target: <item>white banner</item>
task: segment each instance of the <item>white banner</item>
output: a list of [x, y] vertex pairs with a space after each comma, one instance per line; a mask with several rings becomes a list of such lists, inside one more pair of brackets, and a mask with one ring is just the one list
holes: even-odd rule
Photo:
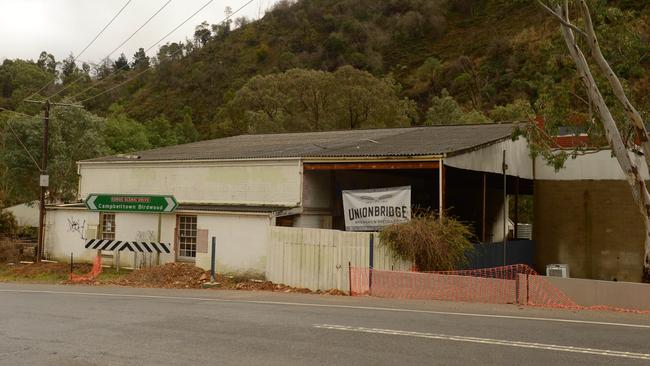
[[376, 189], [358, 190], [346, 190], [342, 191], [346, 231], [375, 231], [392, 224], [409, 221], [411, 217], [411, 186], [403, 186], [401, 187], [396, 187]]

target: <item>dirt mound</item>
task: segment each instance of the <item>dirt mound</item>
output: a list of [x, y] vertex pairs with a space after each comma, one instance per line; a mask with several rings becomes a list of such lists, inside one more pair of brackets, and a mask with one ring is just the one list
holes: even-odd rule
[[[180, 263], [169, 263], [164, 265], [137, 270], [117, 280], [107, 281], [107, 283], [123, 286], [140, 287], [179, 288], [202, 288], [204, 283], [210, 282], [210, 274], [209, 272], [190, 264]], [[255, 279], [241, 278], [217, 274], [215, 280], [220, 283], [219, 288], [224, 289], [255, 291], [268, 291], [302, 293], [312, 293], [336, 295], [346, 295], [341, 291], [334, 289], [326, 291], [315, 291], [305, 288], [295, 288], [288, 286]]]
[[169, 263], [164, 265], [136, 270], [120, 279], [110, 282], [113, 284], [125, 286], [140, 287], [180, 288], [201, 288], [203, 283], [207, 281], [209, 278], [205, 271], [191, 264], [179, 263]]

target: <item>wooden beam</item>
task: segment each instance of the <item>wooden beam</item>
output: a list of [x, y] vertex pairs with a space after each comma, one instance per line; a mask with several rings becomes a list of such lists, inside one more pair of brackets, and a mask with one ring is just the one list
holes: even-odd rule
[[328, 163], [304, 163], [302, 168], [306, 171], [331, 170], [395, 170], [402, 169], [400, 170], [415, 169], [439, 169], [439, 161], [416, 161], [414, 162], [362, 162]]

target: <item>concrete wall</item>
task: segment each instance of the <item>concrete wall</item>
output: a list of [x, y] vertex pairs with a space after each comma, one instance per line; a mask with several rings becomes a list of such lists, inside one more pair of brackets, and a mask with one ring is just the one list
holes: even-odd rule
[[[554, 168], [545, 163], [543, 159], [539, 158], [535, 159], [535, 178], [542, 180], [624, 180], [626, 179], [617, 161], [612, 155], [610, 149], [601, 151], [568, 159], [565, 163], [563, 168], [556, 172]], [[630, 152], [629, 155], [632, 160], [638, 166], [640, 174], [646, 180], [650, 178], [643, 156]]]
[[[206, 235], [206, 240], [215, 235], [217, 239], [217, 270], [222, 273], [245, 274], [259, 277], [263, 276], [266, 268], [267, 243], [270, 220], [267, 214], [204, 213], [180, 212], [177, 214], [197, 215], [197, 229]], [[47, 258], [62, 261], [69, 261], [70, 253], [74, 253], [75, 262], [91, 262], [96, 252], [84, 248], [85, 239], [96, 237], [99, 223], [99, 213], [80, 208], [69, 209], [48, 209], [45, 250]], [[158, 215], [153, 214], [116, 213], [116, 239], [128, 241], [157, 241]], [[161, 242], [172, 244], [172, 253], [159, 256], [162, 264], [176, 261], [176, 214], [162, 215], [161, 228]], [[197, 248], [196, 265], [209, 270], [211, 252], [208, 245], [204, 245], [202, 250]], [[120, 262], [122, 266], [133, 266], [133, 252], [120, 252]], [[141, 255], [137, 261], [143, 260]]]
[[91, 193], [146, 194], [173, 194], [179, 202], [186, 203], [269, 205], [296, 206], [301, 203], [301, 165], [299, 160], [271, 160], [265, 161], [184, 162], [150, 163], [133, 162], [129, 163], [80, 163], [80, 198], [84, 199]]
[[643, 223], [632, 198], [627, 182], [620, 180], [583, 180], [563, 181], [537, 180], [534, 187], [535, 193], [533, 238], [536, 243], [536, 265], [539, 271], [544, 271], [547, 264], [558, 263], [570, 264], [570, 277], [640, 282], [643, 259]]
[[584, 306], [589, 306], [602, 305], [614, 307], [644, 310], [650, 310], [650, 285], [646, 284], [624, 282], [602, 281], [569, 278], [549, 277], [545, 277], [549, 282], [556, 286], [578, 304]]

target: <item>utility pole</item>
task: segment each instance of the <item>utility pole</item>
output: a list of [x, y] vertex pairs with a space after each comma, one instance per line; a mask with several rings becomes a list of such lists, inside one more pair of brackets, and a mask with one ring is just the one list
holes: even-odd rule
[[507, 194], [507, 172], [508, 166], [506, 160], [506, 150], [503, 150], [502, 170], [503, 176], [503, 229], [503, 266], [506, 266], [507, 244], [507, 239], [508, 233], [507, 226], [509, 218], [508, 217]]
[[50, 111], [51, 105], [71, 106], [76, 107], [81, 107], [83, 106], [61, 103], [51, 103], [49, 99], [44, 100], [46, 101], [26, 100], [24, 102], [43, 104], [44, 108], [43, 130], [41, 162], [39, 180], [40, 191], [39, 198], [39, 220], [38, 241], [35, 261], [40, 262], [43, 257], [46, 216], [45, 200], [49, 184], [49, 176], [47, 172], [47, 167], [49, 156], [49, 129]]
[[36, 253], [36, 262], [40, 262], [43, 257], [45, 226], [45, 218], [46, 214], [45, 203], [45, 198], [49, 184], [49, 175], [47, 174], [47, 170], [49, 143], [49, 123], [50, 107], [51, 105], [49, 99], [44, 102], [43, 136], [42, 143], [42, 155], [41, 170], [39, 180], [40, 189], [39, 204], [39, 224], [38, 243]]

